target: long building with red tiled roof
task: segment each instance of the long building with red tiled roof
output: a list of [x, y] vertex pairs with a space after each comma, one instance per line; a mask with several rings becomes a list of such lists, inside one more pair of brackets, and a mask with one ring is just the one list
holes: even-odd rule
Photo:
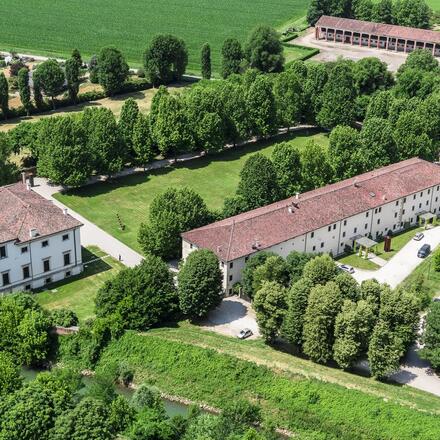
[[40, 287], [81, 272], [82, 268], [80, 233], [81, 222], [33, 191], [31, 187], [22, 183], [0, 187], [0, 293], [18, 290], [28, 290]]
[[227, 293], [237, 281], [241, 281], [241, 273], [249, 256], [261, 250], [269, 250], [285, 257], [293, 250], [304, 252], [326, 252], [338, 256], [353, 246], [355, 240], [363, 236], [368, 236], [374, 240], [379, 239], [390, 231], [397, 232], [417, 223], [419, 214], [426, 213], [438, 214], [440, 207], [440, 166], [417, 158], [413, 158], [293, 197], [183, 233], [183, 255], [184, 259], [192, 250], [199, 248], [208, 248], [215, 252], [221, 262], [224, 273], [224, 286]]
[[315, 25], [315, 38], [323, 40], [394, 51], [401, 52], [410, 52], [416, 49], [426, 49], [431, 51], [434, 56], [440, 56], [440, 33], [435, 31], [388, 24], [370, 22], [345, 18], [322, 15]]

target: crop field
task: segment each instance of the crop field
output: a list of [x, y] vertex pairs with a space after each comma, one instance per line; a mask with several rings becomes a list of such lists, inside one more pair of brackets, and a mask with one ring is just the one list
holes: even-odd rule
[[231, 37], [244, 41], [249, 32], [258, 24], [266, 24], [276, 27], [304, 16], [308, 5], [308, 0], [203, 0], [163, 0], [159, 1], [147, 0], [92, 0], [85, 2], [81, 0], [1, 0], [0, 5], [0, 15], [3, 19], [0, 30], [0, 49], [7, 51], [13, 49], [20, 52], [63, 57], [70, 55], [72, 48], [78, 48], [86, 59], [104, 46], [112, 45], [122, 50], [131, 64], [136, 67], [142, 65], [142, 54], [153, 36], [159, 33], [172, 33], [184, 39], [189, 49], [189, 72], [199, 72], [200, 47], [206, 42], [210, 42], [213, 53], [213, 68], [219, 70], [221, 45], [226, 38]]

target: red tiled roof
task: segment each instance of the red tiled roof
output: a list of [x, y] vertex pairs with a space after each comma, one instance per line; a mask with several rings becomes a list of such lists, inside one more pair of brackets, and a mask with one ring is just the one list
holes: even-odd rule
[[322, 15], [314, 27], [328, 27], [333, 29], [350, 31], [381, 36], [426, 42], [433, 43], [440, 43], [440, 32], [429, 30], [386, 24], [351, 19]]
[[[417, 158], [413, 158], [302, 194], [297, 199], [293, 197], [183, 233], [182, 237], [187, 241], [194, 244], [198, 247], [212, 249], [222, 261], [230, 261], [257, 252], [252, 246], [258, 241], [258, 250], [262, 250], [320, 228], [433, 186], [440, 185], [440, 166]], [[294, 212], [289, 212], [289, 206]]]
[[65, 215], [62, 210], [33, 191], [27, 189], [25, 185], [21, 183], [0, 187], [0, 243], [15, 240], [22, 242], [30, 241], [30, 229], [36, 229], [39, 237], [46, 236], [83, 225], [69, 214]]

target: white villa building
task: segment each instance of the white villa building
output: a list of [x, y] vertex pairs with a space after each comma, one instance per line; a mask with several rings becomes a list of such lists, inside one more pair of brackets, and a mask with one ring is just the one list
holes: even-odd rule
[[183, 259], [196, 248], [209, 248], [218, 256], [224, 275], [224, 289], [226, 294], [231, 294], [233, 285], [241, 280], [241, 274], [249, 257], [262, 250], [275, 252], [285, 258], [292, 250], [311, 253], [330, 253], [334, 256], [342, 254], [354, 245], [355, 241], [365, 236], [375, 240], [379, 239], [391, 231], [395, 233], [416, 224], [420, 215], [425, 214], [437, 216], [440, 208], [440, 166], [417, 158], [413, 158], [394, 164], [278, 202], [183, 233]]
[[82, 264], [80, 234], [81, 223], [66, 212], [33, 191], [30, 186], [21, 183], [0, 187], [0, 295], [14, 291], [35, 289], [82, 272]]

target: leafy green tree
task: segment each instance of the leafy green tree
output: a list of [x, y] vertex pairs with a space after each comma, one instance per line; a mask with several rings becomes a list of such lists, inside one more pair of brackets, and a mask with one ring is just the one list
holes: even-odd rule
[[148, 163], [154, 158], [154, 148], [152, 136], [150, 123], [150, 119], [139, 113], [134, 123], [133, 128], [131, 142], [134, 154], [134, 159], [137, 163], [145, 166]]
[[180, 308], [183, 313], [193, 320], [205, 317], [214, 308], [220, 304], [222, 297], [222, 284], [223, 276], [220, 268], [218, 259], [212, 251], [205, 249], [199, 249], [190, 253], [179, 272], [178, 279], [178, 291]]
[[356, 62], [353, 66], [353, 74], [354, 80], [358, 94], [371, 94], [379, 90], [389, 89], [393, 84], [394, 80], [392, 74], [388, 70], [387, 64], [374, 57], [366, 57]]
[[407, 68], [399, 74], [394, 92], [395, 96], [400, 98], [407, 99], [418, 95], [418, 94], [421, 89], [424, 77], [424, 72], [416, 68]]
[[255, 68], [263, 72], [282, 72], [284, 63], [283, 47], [276, 32], [272, 27], [260, 25], [254, 29], [249, 36], [244, 51], [246, 58], [251, 68]]
[[437, 370], [440, 368], [440, 302], [431, 302], [426, 318], [425, 331], [423, 337], [423, 342], [424, 346], [420, 353], [421, 357], [429, 361], [433, 367]]
[[370, 280], [365, 280], [361, 283], [360, 290], [361, 299], [365, 300], [374, 306], [374, 310], [377, 316], [378, 316], [380, 304], [380, 299], [382, 292], [383, 288], [376, 279], [372, 279]]
[[100, 50], [97, 62], [98, 70], [98, 79], [99, 83], [103, 88], [107, 96], [111, 96], [120, 91], [122, 88], [128, 76], [129, 68], [127, 63], [121, 51], [113, 47], [106, 47]]
[[384, 91], [379, 91], [372, 96], [370, 100], [368, 105], [365, 119], [367, 120], [370, 118], [375, 117], [384, 119], [388, 119], [391, 104], [394, 98], [390, 90]]
[[360, 288], [356, 280], [349, 274], [345, 272], [340, 272], [334, 279], [334, 281], [338, 286], [341, 292], [343, 299], [347, 299], [356, 302], [360, 299]]
[[17, 180], [18, 176], [18, 170], [15, 164], [13, 164], [10, 160], [11, 155], [13, 150], [12, 149], [10, 136], [6, 132], [1, 132], [0, 135], [0, 186], [12, 183]]
[[304, 99], [304, 113], [305, 119], [311, 123], [316, 123], [316, 118], [322, 106], [322, 95], [324, 87], [328, 79], [328, 69], [326, 63], [311, 63], [307, 65], [307, 75], [303, 85]]
[[212, 439], [216, 438], [217, 433], [219, 429], [220, 422], [219, 417], [213, 415], [208, 413], [203, 413], [189, 420], [189, 423], [184, 436], [182, 440], [201, 440]]
[[325, 254], [323, 255], [317, 256], [311, 260], [304, 266], [303, 273], [303, 277], [308, 280], [314, 285], [320, 284], [323, 285], [332, 280], [338, 275], [338, 270], [336, 265], [332, 258], [329, 255]]
[[252, 288], [253, 292], [257, 292], [262, 286], [265, 281], [272, 281], [276, 282], [281, 285], [286, 287], [289, 283], [289, 268], [287, 264], [284, 259], [280, 256], [269, 256], [264, 263], [256, 268], [253, 275], [253, 281]]
[[397, 0], [394, 4], [393, 12], [394, 24], [417, 28], [428, 29], [430, 25], [431, 10], [424, 0]]
[[147, 254], [144, 259], [138, 266], [122, 270], [114, 277], [106, 282], [99, 290], [95, 301], [97, 317], [104, 318], [114, 315], [120, 315], [125, 328], [144, 330], [155, 326], [172, 318], [177, 309], [177, 296], [172, 277], [166, 264], [160, 258]]
[[371, 373], [374, 378], [379, 379], [385, 378], [390, 374], [398, 370], [400, 358], [403, 354], [401, 350], [402, 344], [395, 334], [391, 330], [385, 321], [380, 320], [375, 326], [371, 336], [368, 351], [368, 359]]
[[243, 197], [248, 210], [260, 207], [278, 201], [281, 195], [280, 189], [278, 185], [276, 172], [271, 161], [260, 153], [251, 156], [245, 163], [240, 173], [240, 180], [238, 185], [237, 194]]
[[174, 429], [170, 422], [170, 420], [164, 417], [163, 414], [154, 410], [144, 410], [139, 413], [136, 419], [128, 431], [127, 436], [129, 440], [173, 440], [175, 437]]
[[165, 413], [165, 410], [161, 396], [159, 391], [145, 383], [139, 386], [133, 394], [131, 402], [134, 407], [138, 410], [149, 409], [153, 409], [161, 413]]
[[256, 293], [253, 302], [253, 308], [255, 309], [257, 321], [261, 334], [266, 342], [272, 343], [280, 332], [282, 323], [284, 318], [287, 306], [286, 301], [286, 288], [274, 281], [264, 281], [261, 287]]
[[375, 22], [380, 23], [393, 24], [393, 0], [381, 0], [373, 4], [372, 15], [371, 19]]
[[99, 72], [98, 59], [98, 55], [92, 55], [92, 56], [89, 62], [88, 68], [89, 72], [89, 76], [90, 82], [94, 84], [98, 84], [99, 82]]
[[33, 93], [34, 101], [35, 105], [38, 110], [43, 110], [44, 103], [40, 81], [37, 75], [33, 75]]
[[136, 413], [135, 409], [131, 406], [125, 397], [119, 394], [110, 404], [110, 413], [108, 421], [111, 427], [111, 432], [122, 433], [131, 425], [135, 418]]
[[6, 78], [4, 73], [2, 71], [0, 74], [0, 107], [2, 111], [4, 119], [8, 119], [9, 105], [9, 86]]
[[301, 172], [302, 190], [306, 191], [321, 187], [331, 182], [333, 174], [333, 171], [329, 161], [328, 150], [311, 139], [306, 145], [305, 148], [301, 150]]
[[205, 152], [218, 151], [223, 147], [225, 142], [224, 131], [224, 125], [222, 120], [218, 113], [208, 112], [204, 113], [196, 128], [197, 143]]
[[249, 430], [249, 427], [253, 427], [261, 424], [262, 420], [260, 407], [253, 404], [243, 399], [236, 399], [238, 400], [233, 400], [225, 405], [219, 417], [219, 423], [216, 432], [215, 438], [237, 438], [234, 436], [243, 434]]
[[357, 20], [370, 21], [372, 20], [374, 6], [372, 1], [370, 0], [358, 0], [355, 2], [354, 11], [354, 16]]
[[337, 126], [332, 131], [329, 138], [329, 161], [332, 168], [335, 181], [346, 179], [359, 174], [362, 172], [362, 165], [358, 158], [358, 153], [360, 142], [359, 132], [353, 128], [345, 126]]
[[293, 143], [284, 142], [282, 143], [276, 144], [271, 157], [277, 176], [278, 185], [282, 194], [286, 198], [293, 195], [301, 189], [301, 168], [300, 153]]
[[317, 121], [319, 125], [325, 128], [330, 129], [338, 125], [351, 125], [354, 121], [354, 105], [356, 94], [355, 84], [351, 65], [345, 61], [341, 61], [336, 63], [330, 71], [328, 80], [323, 89], [322, 98], [322, 106], [317, 116]]
[[191, 189], [185, 187], [181, 188], [169, 188], [164, 192], [155, 197], [150, 205], [148, 223], [141, 224], [139, 232], [138, 240], [142, 249], [146, 253], [152, 253], [160, 256], [165, 259], [174, 258], [180, 254], [181, 246], [181, 242], [180, 233], [205, 225], [210, 221], [211, 215], [202, 198]]
[[79, 90], [80, 78], [80, 67], [76, 58], [71, 58], [66, 61], [65, 66], [65, 74], [69, 96], [72, 101], [76, 103]]
[[336, 318], [341, 309], [343, 300], [338, 286], [334, 282], [330, 281], [324, 285], [318, 285], [312, 288], [309, 295], [307, 308], [304, 316], [303, 339], [303, 350], [305, 354], [309, 356], [312, 361], [320, 363], [326, 363], [332, 358], [334, 339], [334, 329]]
[[62, 69], [56, 60], [50, 59], [39, 64], [34, 72], [33, 77], [34, 81], [37, 81], [38, 86], [43, 92], [47, 96], [51, 98], [52, 104], [55, 110], [55, 97], [60, 94], [63, 88], [65, 80], [65, 75]]
[[269, 257], [275, 256], [277, 255], [271, 252], [262, 251], [255, 254], [249, 258], [244, 269], [242, 273], [242, 281], [243, 291], [248, 297], [252, 298], [256, 292], [253, 291], [254, 277], [255, 270], [260, 266], [264, 264]]
[[416, 49], [408, 55], [405, 61], [399, 68], [397, 74], [398, 78], [405, 70], [410, 69], [415, 69], [420, 71], [429, 72], [433, 72], [439, 74], [440, 70], [438, 62], [436, 58], [432, 54], [432, 50], [422, 49]]
[[375, 324], [376, 317], [372, 306], [369, 302], [362, 300], [357, 303], [346, 299], [343, 304], [341, 312], [337, 315], [335, 326], [335, 342], [333, 347], [334, 353], [334, 358], [340, 367], [346, 369], [352, 367], [355, 362], [360, 359], [367, 349], [370, 336]]
[[237, 74], [240, 73], [242, 62], [244, 56], [242, 48], [240, 43], [237, 39], [229, 38], [224, 41], [222, 48], [222, 64], [221, 73], [223, 78], [226, 78], [233, 74]]
[[125, 100], [121, 110], [120, 118], [118, 122], [118, 127], [120, 134], [120, 136], [125, 146], [128, 156], [133, 155], [133, 141], [132, 143], [134, 127], [138, 117], [140, 113], [139, 108], [137, 102], [131, 97]]
[[287, 295], [287, 309], [282, 326], [281, 332], [283, 337], [289, 342], [299, 347], [303, 344], [303, 333], [304, 317], [307, 307], [309, 295], [313, 285], [311, 281], [305, 278], [302, 278], [293, 283]]
[[18, 85], [20, 97], [21, 102], [26, 113], [28, 117], [32, 108], [31, 93], [29, 83], [29, 72], [27, 68], [21, 68], [18, 74]]
[[202, 47], [201, 52], [201, 66], [202, 78], [205, 79], [210, 79], [211, 77], [211, 49], [209, 44], [205, 43]]
[[148, 78], [154, 85], [167, 84], [173, 81], [179, 81], [185, 72], [188, 61], [188, 52], [184, 41], [178, 37], [168, 34], [159, 34], [154, 37], [144, 54], [144, 67]]
[[20, 388], [22, 385], [23, 380], [20, 374], [20, 367], [17, 363], [12, 354], [5, 351], [1, 351], [0, 354], [0, 396], [3, 396], [12, 393]]
[[310, 26], [314, 26], [321, 16], [329, 13], [328, 3], [330, 3], [326, 0], [312, 0], [307, 11], [307, 22]]
[[266, 76], [260, 75], [251, 85], [246, 95], [246, 105], [249, 115], [249, 119], [253, 134], [260, 136], [267, 136], [274, 133], [277, 127], [277, 112], [274, 94], [273, 95], [271, 80]]
[[93, 164], [95, 171], [101, 174], [110, 175], [120, 171], [123, 165], [124, 154], [121, 150], [121, 140], [116, 120], [114, 115], [109, 108], [88, 108], [83, 112], [82, 121], [86, 136], [86, 148], [91, 154], [94, 160]]
[[303, 274], [303, 270], [306, 264], [312, 259], [316, 257], [316, 255], [312, 253], [307, 253], [295, 251], [291, 251], [288, 255], [286, 259], [286, 264], [288, 265], [290, 277], [290, 285], [297, 281], [301, 278]]
[[79, 68], [81, 68], [83, 65], [83, 61], [79, 50], [75, 48], [72, 52], [71, 57], [71, 58], [75, 60]]

